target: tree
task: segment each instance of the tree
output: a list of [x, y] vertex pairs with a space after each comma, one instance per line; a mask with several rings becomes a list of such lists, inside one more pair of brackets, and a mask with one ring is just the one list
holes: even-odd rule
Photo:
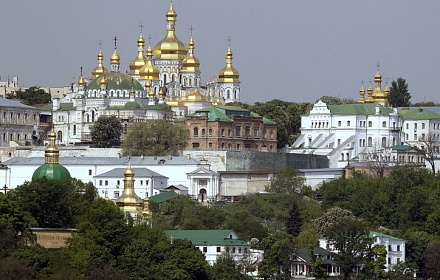
[[283, 193], [292, 194], [300, 192], [304, 185], [305, 178], [300, 176], [298, 171], [290, 167], [279, 173], [275, 175], [274, 179], [271, 181], [270, 185], [265, 188], [269, 192]]
[[95, 124], [90, 127], [92, 141], [95, 146], [99, 148], [109, 148], [115, 146], [119, 146], [121, 142], [122, 126], [119, 120], [116, 116], [112, 115], [110, 116], [100, 116], [97, 120]]
[[246, 277], [239, 272], [236, 268], [237, 265], [234, 260], [228, 253], [224, 252], [219, 257], [218, 255], [216, 263], [212, 266], [211, 271], [211, 278], [209, 278], [213, 280], [236, 279], [247, 279]]
[[411, 96], [410, 92], [408, 90], [408, 85], [405, 79], [404, 79], [400, 77], [393, 81], [392, 82], [388, 98], [389, 105], [395, 108], [396, 107], [406, 107], [410, 106], [410, 102]]
[[147, 122], [141, 123], [135, 123], [130, 126], [123, 142], [123, 155], [155, 155], [160, 156], [170, 154], [175, 155], [186, 147], [189, 137], [189, 133], [187, 129], [179, 125], [174, 125], [163, 120], [148, 120]]
[[8, 99], [20, 99], [24, 104], [29, 105], [42, 104], [46, 104], [50, 103], [51, 99], [51, 95], [44, 90], [34, 86], [24, 90], [24, 91], [20, 90], [15, 92], [11, 94], [7, 94], [6, 97]]
[[343, 209], [339, 207], [335, 207], [328, 209], [324, 214], [324, 215], [320, 217], [315, 220], [315, 225], [317, 233], [320, 236], [326, 236], [327, 231], [335, 224], [338, 223], [342, 223], [354, 220], [358, 221], [351, 211]]
[[371, 247], [372, 241], [368, 236], [368, 227], [366, 223], [356, 219], [349, 219], [334, 223], [330, 227], [326, 229], [325, 234], [328, 244], [338, 251], [338, 264], [344, 276], [344, 279], [349, 279], [352, 274], [357, 271], [360, 266], [364, 263], [370, 253], [369, 251]]
[[391, 154], [392, 150], [388, 147], [379, 147], [375, 144], [373, 147], [369, 147], [365, 149], [362, 153], [363, 157], [363, 161], [365, 161], [368, 168], [375, 176], [379, 178], [383, 178], [387, 169], [391, 166]]
[[430, 243], [426, 248], [424, 254], [425, 269], [424, 270], [425, 275], [430, 277], [433, 279], [440, 279], [440, 241], [436, 239], [436, 241]]
[[292, 236], [297, 237], [301, 231], [302, 223], [301, 212], [297, 203], [295, 199], [293, 199], [288, 213], [288, 216], [285, 223], [287, 233], [291, 234]]
[[96, 196], [96, 190], [91, 183], [86, 184], [76, 179], [71, 179], [59, 181], [50, 181], [44, 178], [29, 182], [26, 182], [10, 192], [13, 199], [18, 202], [22, 210], [29, 212], [36, 221], [36, 227], [62, 228], [75, 227], [78, 217], [86, 208], [86, 204], [91, 203]]
[[343, 100], [342, 102], [341, 98], [333, 96], [329, 96], [323, 95], [325, 96], [321, 96], [317, 101], [316, 99], [315, 103], [319, 101], [320, 100], [328, 105], [338, 105], [343, 104]]
[[[282, 231], [278, 231], [271, 235], [270, 235], [262, 240], [262, 245], [264, 252], [264, 257], [263, 261], [259, 264], [259, 276], [264, 279], [285, 279], [282, 277], [289, 277], [290, 273], [291, 257], [295, 251], [294, 240], [292, 236]], [[277, 278], [272, 278], [276, 275]]]

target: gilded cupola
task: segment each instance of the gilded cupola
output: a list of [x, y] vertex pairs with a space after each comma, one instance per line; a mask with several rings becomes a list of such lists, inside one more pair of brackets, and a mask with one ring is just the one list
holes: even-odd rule
[[95, 78], [99, 76], [100, 75], [105, 74], [109, 72], [103, 65], [103, 58], [104, 60], [103, 54], [100, 48], [98, 55], [97, 56], [98, 63], [97, 67], [95, 67], [92, 71], [92, 78]]
[[359, 89], [360, 98], [358, 102], [359, 103], [365, 103], [365, 90], [363, 85], [363, 81], [362, 84], [360, 91]]
[[193, 39], [192, 35], [188, 46], [188, 56], [184, 58], [183, 62], [182, 63], [182, 68], [181, 72], [186, 73], [200, 73], [200, 61], [196, 58], [194, 54], [195, 44], [193, 40]]
[[143, 201], [140, 197], [136, 195], [134, 187], [134, 182], [135, 182], [134, 178], [135, 174], [130, 165], [129, 165], [124, 173], [124, 191], [122, 195], [116, 199], [116, 204], [122, 211], [130, 213], [132, 215], [137, 215], [142, 213], [143, 207]]
[[129, 64], [129, 70], [130, 68], [129, 74], [132, 75], [140, 75], [140, 71], [143, 66], [145, 66], [145, 60], [144, 53], [145, 41], [141, 33], [137, 41], [138, 53], [136, 58], [132, 60]]
[[228, 83], [239, 82], [239, 73], [232, 65], [233, 54], [229, 46], [228, 49], [226, 53], [226, 65], [218, 74], [218, 82], [224, 82]]
[[159, 76], [160, 72], [159, 70], [154, 64], [152, 60], [153, 58], [153, 51], [150, 45], [147, 47], [146, 61], [145, 65], [141, 68], [139, 72], [140, 78], [142, 80], [153, 80], [151, 81], [159, 80]]
[[172, 3], [166, 15], [167, 29], [167, 33], [165, 37], [161, 41], [156, 44], [155, 49], [155, 59], [174, 60], [183, 60], [186, 56], [188, 51], [184, 43], [180, 41], [177, 37], [175, 33], [175, 26], [177, 15], [173, 8]]
[[78, 86], [82, 88], [84, 88], [86, 84], [83, 78], [83, 71], [81, 66], [80, 77], [78, 81]]
[[201, 93], [197, 88], [196, 90], [195, 90], [186, 96], [185, 101], [188, 102], [210, 102], [209, 98], [205, 95]]

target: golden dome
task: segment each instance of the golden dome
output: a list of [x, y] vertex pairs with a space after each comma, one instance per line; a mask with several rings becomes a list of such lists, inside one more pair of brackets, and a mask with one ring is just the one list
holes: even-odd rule
[[102, 74], [105, 74], [109, 72], [108, 70], [103, 67], [103, 55], [101, 50], [100, 50], [97, 57], [98, 63], [97, 67], [95, 67], [92, 71], [92, 77], [95, 78]]
[[364, 102], [369, 103], [374, 103], [373, 92], [373, 88], [372, 90], [371, 84], [367, 90], [368, 97], [366, 101]]
[[226, 65], [218, 74], [218, 81], [221, 82], [227, 82], [231, 83], [235, 82], [239, 82], [239, 72], [232, 66], [232, 62], [233, 54], [229, 46], [228, 49], [226, 53]]
[[119, 53], [118, 55], [116, 48], [110, 58], [111, 63], [120, 63], [120, 58]]
[[78, 86], [83, 87], [84, 87], [86, 83], [85, 82], [82, 76], [83, 75], [81, 75], [78, 82]]
[[138, 54], [136, 58], [132, 60], [129, 64], [129, 70], [130, 68], [129, 74], [132, 75], [138, 75], [140, 74], [140, 70], [145, 64], [145, 58], [143, 53], [145, 44], [145, 41], [141, 33], [140, 35], [137, 42], [138, 50]]
[[156, 94], [155, 94], [154, 90], [150, 90], [148, 94], [149, 98], [155, 98]]
[[185, 102], [210, 102], [208, 98], [208, 97], [201, 93], [199, 93], [201, 92], [197, 89], [193, 91], [193, 92], [186, 96]]
[[134, 214], [141, 213], [143, 209], [143, 201], [140, 197], [136, 195], [134, 188], [134, 176], [135, 174], [130, 165], [129, 165], [124, 173], [124, 191], [122, 195], [116, 199], [116, 204], [122, 211], [132, 213]]
[[185, 44], [178, 39], [175, 33], [175, 24], [177, 16], [176, 12], [174, 10], [172, 5], [170, 5], [170, 8], [166, 14], [167, 30], [167, 34], [164, 39], [157, 43], [155, 47], [155, 58], [157, 59], [176, 60], [180, 60], [184, 59], [187, 54], [187, 50]]
[[152, 60], [152, 56], [153, 56], [151, 47], [149, 46], [147, 50], [146, 61], [144, 66], [139, 70], [140, 80], [159, 80], [159, 76], [160, 72], [158, 68], [153, 64]]
[[106, 80], [104, 76], [100, 79], [99, 85], [100, 83], [100, 86], [106, 86]]
[[194, 52], [195, 46], [192, 36], [191, 37], [189, 44], [188, 56], [184, 58], [183, 62], [182, 63], [182, 68], [181, 72], [199, 73], [200, 71], [200, 61], [194, 56]]
[[171, 97], [166, 103], [168, 106], [173, 107], [180, 107], [184, 106], [183, 102], [176, 97]]

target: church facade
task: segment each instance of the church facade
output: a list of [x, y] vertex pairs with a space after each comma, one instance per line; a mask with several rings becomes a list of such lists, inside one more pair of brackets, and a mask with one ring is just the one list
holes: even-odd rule
[[105, 61], [103, 51], [99, 50], [97, 58], [97, 66], [93, 69], [91, 77], [85, 77], [81, 68], [81, 74], [77, 84], [73, 84], [66, 96], [60, 99], [54, 99], [52, 105], [45, 107], [43, 113], [48, 115], [52, 114], [54, 127], [57, 134], [57, 144], [65, 144], [86, 143], [91, 141], [90, 128], [100, 115], [114, 115], [119, 118], [125, 129], [133, 122], [141, 122], [151, 119], [163, 119], [172, 121], [192, 113], [196, 110], [211, 105], [221, 105], [240, 101], [240, 87], [239, 72], [232, 66], [233, 54], [229, 45], [225, 57], [225, 65], [219, 72], [217, 77], [206, 83], [202, 83], [200, 65], [195, 52], [195, 44], [192, 34], [187, 45], [178, 39], [176, 32], [177, 13], [171, 5], [166, 14], [166, 36], [152, 48], [150, 43], [147, 48], [142, 31], [137, 41], [137, 53], [134, 59], [129, 62], [129, 73], [121, 73], [121, 59], [117, 50], [117, 38], [115, 38], [114, 50], [110, 58], [110, 66], [108, 70], [104, 65]]

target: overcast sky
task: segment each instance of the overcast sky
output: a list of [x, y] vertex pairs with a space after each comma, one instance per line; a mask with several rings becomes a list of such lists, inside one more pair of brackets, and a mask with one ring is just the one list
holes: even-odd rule
[[[358, 1], [300, 0], [174, 0], [173, 5], [178, 15], [176, 26], [178, 38], [187, 45], [190, 35], [190, 25], [194, 28], [193, 35], [196, 46], [195, 54], [201, 62], [202, 80], [207, 82], [224, 67], [229, 35], [234, 56], [233, 65], [240, 73], [242, 101], [248, 103], [263, 102], [275, 99], [298, 102], [314, 102], [320, 95], [330, 95], [358, 99], [362, 79], [367, 87], [377, 70], [378, 63], [385, 83], [401, 76], [407, 80], [413, 101], [440, 101], [439, 91], [440, 59], [440, 1], [436, 0], [380, 0]], [[123, 1], [101, 0], [2, 0], [0, 23], [0, 80], [6, 80], [8, 76], [18, 76], [20, 86], [66, 86], [78, 79], [81, 65], [88, 77], [97, 63], [96, 59], [101, 39], [106, 69], [110, 68], [109, 58], [113, 50], [113, 37], [118, 37], [118, 52], [121, 57], [121, 71], [128, 69], [128, 63], [137, 56], [136, 41], [139, 35], [142, 21], [144, 38], [151, 34], [153, 46], [166, 35], [165, 15], [170, 5], [168, 0], [127, 0]]]

